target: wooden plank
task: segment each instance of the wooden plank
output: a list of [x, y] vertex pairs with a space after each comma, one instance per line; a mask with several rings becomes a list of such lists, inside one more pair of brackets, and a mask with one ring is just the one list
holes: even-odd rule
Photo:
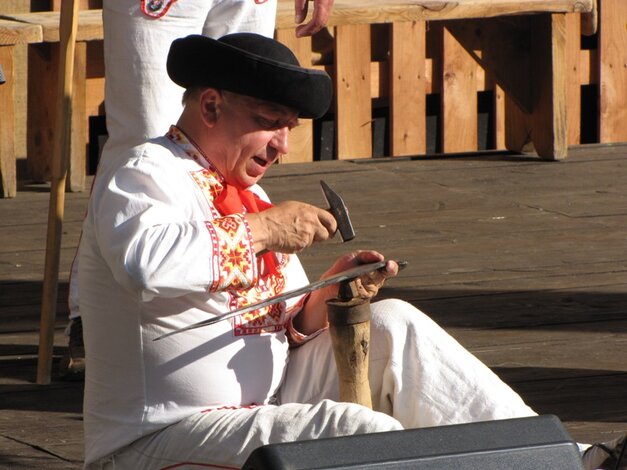
[[442, 90], [441, 94], [442, 104], [442, 151], [445, 153], [471, 151], [477, 150], [478, 143], [477, 130], [477, 101], [476, 66], [474, 61], [456, 38], [445, 25], [442, 31]]
[[14, 134], [15, 124], [15, 111], [14, 102], [15, 98], [14, 77], [15, 77], [13, 60], [14, 46], [9, 44], [8, 46], [0, 46], [0, 62], [6, 83], [0, 85], [0, 110], [2, 110], [2, 115], [0, 125], [0, 163], [1, 191], [0, 195], [5, 198], [11, 198], [16, 196], [16, 160]]
[[[97, 9], [102, 8], [102, 0], [79, 0], [79, 7], [81, 10], [92, 9]], [[61, 4], [62, 0], [51, 0], [51, 9], [54, 11], [59, 11]]]
[[581, 28], [581, 20], [579, 15], [573, 14], [566, 14], [566, 73], [568, 78], [566, 83], [567, 109], [568, 145], [575, 145], [580, 143], [581, 139], [580, 135], [581, 121], [581, 80], [579, 72], [580, 58]]
[[78, 41], [75, 45], [73, 83], [72, 88], [71, 117], [71, 127], [69, 148], [70, 152], [67, 170], [67, 175], [66, 186], [68, 191], [73, 192], [79, 192], [85, 190], [85, 180], [87, 168], [88, 143], [88, 116], [86, 112], [87, 88], [86, 77], [87, 47], [87, 43]]
[[505, 92], [501, 87], [495, 84], [493, 87], [494, 97], [494, 105], [493, 109], [494, 115], [494, 126], [495, 137], [494, 148], [498, 150], [503, 150], [507, 148], [506, 144], [505, 117], [506, 116], [505, 109]]
[[25, 44], [40, 42], [43, 40], [43, 34], [41, 26], [28, 24], [0, 18], [0, 45]]
[[600, 69], [599, 87], [600, 91], [599, 104], [600, 112], [599, 121], [599, 138], [602, 143], [627, 141], [627, 75], [627, 27], [627, 3], [623, 0], [603, 0], [600, 7], [599, 55]]
[[[300, 119], [300, 125], [291, 131], [289, 135], [288, 142], [289, 153], [280, 157], [280, 163], [308, 162], [313, 161], [313, 121], [310, 119]], [[276, 31], [275, 38], [282, 43], [291, 49], [303, 67], [312, 67], [312, 50], [311, 37], [297, 38], [294, 30], [283, 29]]]
[[566, 19], [564, 14], [554, 14], [534, 17], [532, 21], [532, 39], [531, 56], [534, 62], [534, 70], [531, 74], [536, 105], [532, 114], [532, 139], [538, 155], [545, 159], [552, 160], [557, 160], [565, 158], [568, 152], [567, 140], [568, 136], [566, 109], [566, 85], [568, 78], [566, 71]]
[[579, 55], [579, 71], [580, 85], [599, 84], [599, 70], [598, 49], [592, 50], [580, 50]]
[[566, 17], [566, 72], [567, 76], [566, 85], [566, 101], [568, 104], [566, 111], [568, 122], [568, 145], [576, 145], [581, 143], [581, 78], [579, 69], [581, 56], [581, 19], [579, 15], [569, 14]]
[[505, 121], [505, 146], [508, 150], [519, 153], [526, 151], [531, 141], [531, 124], [529, 114], [524, 112], [516, 102], [512, 99], [510, 95], [506, 94], [504, 103]]
[[370, 25], [358, 25], [356, 26], [338, 26], [335, 30], [335, 56], [336, 68], [335, 81], [336, 117], [336, 135], [337, 159], [358, 158], [372, 157], [372, 144], [371, 125], [372, 117], [370, 93]]
[[[28, 80], [28, 127], [27, 140], [29, 173], [34, 181], [39, 182], [50, 181], [50, 169], [51, 149], [54, 145], [54, 132], [56, 97], [55, 93], [58, 76], [57, 66], [59, 58], [59, 43], [43, 43], [29, 46], [29, 75], [39, 80]], [[85, 185], [87, 135], [86, 94], [85, 72], [86, 68], [86, 43], [77, 42], [76, 46], [73, 83], [74, 93], [72, 108], [72, 116], [71, 151], [68, 170], [67, 189], [71, 191], [83, 191]], [[46, 87], [41, 86], [42, 82], [48, 83]]]
[[426, 108], [425, 81], [425, 60], [426, 26], [424, 22], [407, 22], [403, 23], [394, 23], [391, 27], [390, 50], [390, 131], [390, 155], [395, 156], [413, 155], [426, 153]]
[[[59, 28], [60, 12], [35, 12], [33, 13], [28, 13], [10, 14], [4, 15], [5, 18], [33, 25], [39, 25], [42, 29], [42, 42], [59, 42], [60, 38], [59, 33]], [[76, 41], [90, 41], [103, 39], [102, 14], [102, 10], [82, 10], [79, 13]]]
[[[523, 13], [562, 12], [589, 12], [593, 10], [594, 0], [461, 0], [454, 1], [446, 0], [387, 0], [383, 3], [379, 0], [335, 0], [333, 8], [327, 26], [418, 21], [483, 18], [505, 15], [517, 15]], [[293, 2], [289, 0], [279, 0], [278, 5], [276, 23], [277, 29], [294, 28]]]
[[[54, 48], [52, 44], [38, 44], [29, 46], [28, 59], [28, 70], [30, 76], [39, 78], [39, 80], [28, 80], [27, 141], [27, 163], [30, 176], [36, 182], [48, 181], [50, 177], [49, 159], [54, 143], [53, 128], [55, 119], [54, 104], [57, 79], [57, 74], [53, 65], [58, 59], [58, 47]], [[45, 80], [47, 86], [41, 86], [41, 80]]]

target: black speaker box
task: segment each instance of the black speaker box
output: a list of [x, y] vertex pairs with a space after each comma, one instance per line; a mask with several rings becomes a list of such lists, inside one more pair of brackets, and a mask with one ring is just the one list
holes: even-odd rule
[[550, 415], [398, 431], [265, 445], [253, 451], [243, 466], [243, 470], [360, 469], [485, 470], [584, 470], [577, 445], [568, 434], [557, 417]]

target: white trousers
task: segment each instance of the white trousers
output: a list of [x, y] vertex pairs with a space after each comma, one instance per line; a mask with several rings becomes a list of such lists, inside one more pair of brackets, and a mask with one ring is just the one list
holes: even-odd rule
[[372, 304], [370, 366], [369, 373], [374, 411], [359, 405], [337, 402], [339, 389], [329, 332], [324, 333], [291, 353], [286, 375], [277, 398], [279, 404], [247, 408], [213, 410], [197, 414], [137, 441], [113, 456], [102, 460], [89, 468], [124, 469], [197, 468], [240, 468], [254, 449], [264, 444], [459, 423], [529, 416], [536, 415], [514, 391], [428, 317], [409, 304], [398, 300], [386, 300]]
[[170, 124], [176, 123], [182, 109], [181, 100], [183, 90], [169, 79], [166, 69], [166, 60], [170, 45], [174, 39], [192, 34], [200, 34], [215, 38], [234, 32], [253, 32], [270, 37], [274, 34], [276, 11], [276, 0], [257, 1], [253, 0], [179, 0], [173, 3], [165, 15], [157, 19], [150, 18], [140, 10], [141, 0], [105, 0], [103, 4], [104, 51], [106, 77], [105, 92], [105, 104], [109, 137], [102, 160], [106, 162], [108, 150], [118, 146], [129, 147], [143, 142], [147, 139], [165, 134]]

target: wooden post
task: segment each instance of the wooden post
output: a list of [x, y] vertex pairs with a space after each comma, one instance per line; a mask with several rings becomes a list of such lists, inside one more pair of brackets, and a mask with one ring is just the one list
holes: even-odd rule
[[538, 155], [544, 159], [551, 160], [563, 159], [567, 156], [568, 136], [566, 109], [567, 90], [566, 57], [566, 19], [565, 14], [557, 13], [549, 15], [541, 15], [532, 19], [531, 49], [534, 62], [534, 72], [529, 76], [533, 79], [534, 107], [531, 117], [532, 121], [532, 139]]
[[330, 331], [338, 374], [341, 401], [356, 403], [372, 409], [371, 394], [368, 376], [368, 364], [370, 341], [370, 301], [356, 298], [345, 301], [338, 299], [327, 301]]
[[0, 110], [2, 110], [2, 117], [3, 123], [0, 127], [0, 173], [2, 190], [0, 197], [12, 198], [16, 196], [16, 163], [14, 129], [15, 118], [14, 109], [14, 98], [15, 94], [14, 81], [14, 72], [13, 55], [14, 45], [0, 46], [0, 64], [2, 67], [6, 83], [0, 85]]
[[37, 378], [37, 384], [49, 384], [51, 379], [52, 357], [54, 341], [54, 329], [56, 310], [60, 251], [65, 195], [68, 153], [70, 148], [72, 91], [74, 60], [74, 50], [77, 27], [78, 4], [77, 0], [68, 0], [62, 4], [60, 19], [60, 48], [56, 132], [56, 138], [53, 156], [51, 190], [48, 219], [48, 225], [41, 316]]

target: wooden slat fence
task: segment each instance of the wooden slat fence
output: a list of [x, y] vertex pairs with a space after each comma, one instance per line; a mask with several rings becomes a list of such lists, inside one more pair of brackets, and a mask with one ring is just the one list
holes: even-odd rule
[[[300, 46], [299, 58], [305, 63], [324, 67], [337, 81], [337, 87], [350, 89], [336, 106], [334, 159], [373, 157], [372, 128], [373, 110], [376, 103], [385, 102], [388, 106], [388, 143], [386, 157], [427, 154], [427, 121], [425, 111], [427, 96], [439, 102], [438, 125], [436, 151], [444, 153], [478, 151], [478, 95], [483, 92], [491, 92], [491, 110], [488, 149], [505, 149], [506, 140], [518, 139], [523, 147], [527, 137], [524, 121], [514, 127], [513, 135], [506, 135], [505, 116], [515, 119], [505, 108], [513, 105], [507, 95], [459, 43], [449, 29], [454, 22], [409, 21], [386, 24], [373, 24], [355, 31], [353, 26], [336, 26], [329, 28], [326, 39], [337, 55], [335, 64], [326, 54], [318, 54], [315, 47]], [[567, 46], [568, 144], [627, 142], [627, 38], [627, 2], [620, 0], [599, 0], [599, 31], [589, 36], [582, 36], [582, 28], [589, 32], [588, 17], [573, 13], [566, 14], [566, 42]], [[317, 158], [312, 148], [297, 144], [285, 158], [286, 162], [305, 162]], [[279, 24], [277, 38], [292, 47], [291, 29], [281, 29]], [[402, 122], [414, 122], [411, 127], [399, 128], [394, 124], [400, 114]], [[292, 141], [297, 142], [303, 137], [295, 135]], [[424, 62], [424, 70], [416, 68]]]

